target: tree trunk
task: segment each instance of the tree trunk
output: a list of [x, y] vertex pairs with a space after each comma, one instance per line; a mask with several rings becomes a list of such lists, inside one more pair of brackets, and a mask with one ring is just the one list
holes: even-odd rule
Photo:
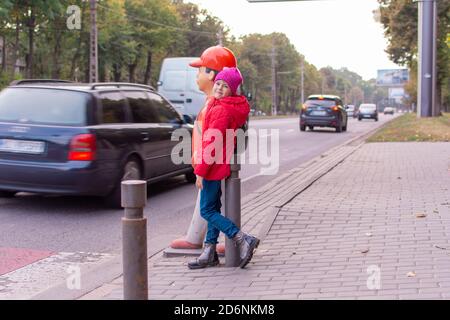
[[116, 82], [120, 82], [121, 80], [121, 66], [117, 64], [113, 64], [113, 68], [114, 80]]
[[53, 52], [53, 59], [52, 78], [55, 79], [59, 79], [61, 75], [60, 58], [62, 54], [61, 51], [61, 44], [62, 32], [56, 30], [55, 35], [55, 44]]
[[28, 37], [29, 35], [29, 52], [27, 58], [27, 72], [28, 78], [32, 79], [33, 77], [33, 63], [34, 47], [33, 49], [34, 43], [34, 37], [35, 19], [36, 19], [34, 10], [33, 6], [31, 6], [30, 11], [30, 17], [28, 21], [29, 32]]
[[12, 60], [12, 67], [11, 71], [12, 79], [16, 78], [15, 77], [16, 71], [16, 62], [18, 57], [19, 43], [19, 38], [20, 32], [19, 28], [20, 28], [19, 18], [17, 16], [16, 18], [16, 25], [15, 40], [13, 49]]
[[133, 64], [129, 64], [128, 66], [129, 70], [129, 81], [130, 83], [134, 83], [135, 81], [135, 76], [136, 66], [137, 66], [134, 62]]
[[145, 74], [144, 79], [144, 84], [148, 85], [152, 85], [150, 83], [151, 78], [151, 74], [152, 58], [152, 53], [149, 49], [147, 56], [147, 62]]
[[72, 59], [70, 73], [70, 79], [75, 80], [75, 72], [77, 64], [78, 61], [80, 57], [81, 46], [82, 42], [81, 37], [80, 35], [80, 40], [78, 43], [78, 45], [75, 53]]
[[442, 107], [442, 89], [441, 85], [439, 81], [436, 81], [436, 85], [435, 108], [434, 117], [439, 116], [441, 115]]
[[6, 38], [3, 34], [1, 37], [2, 43], [2, 55], [1, 59], [2, 65], [2, 72], [5, 72], [6, 70]]

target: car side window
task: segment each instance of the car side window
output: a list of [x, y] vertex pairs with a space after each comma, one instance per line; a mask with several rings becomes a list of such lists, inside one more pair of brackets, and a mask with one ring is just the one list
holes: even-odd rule
[[156, 123], [160, 122], [158, 118], [157, 111], [147, 96], [144, 91], [124, 91], [123, 93], [127, 98], [130, 108], [134, 123]]
[[102, 116], [99, 123], [122, 123], [126, 122], [125, 100], [122, 95], [118, 92], [107, 92], [99, 94], [101, 98], [102, 112]]
[[159, 119], [161, 123], [171, 123], [175, 124], [183, 122], [179, 114], [166, 100], [159, 95], [151, 92], [147, 92], [149, 98], [152, 105], [156, 110], [158, 114]]

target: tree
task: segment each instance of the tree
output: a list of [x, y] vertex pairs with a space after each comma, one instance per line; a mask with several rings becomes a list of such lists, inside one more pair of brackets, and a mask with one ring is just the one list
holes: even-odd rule
[[146, 65], [143, 83], [148, 84], [151, 77], [152, 54], [157, 51], [166, 50], [176, 38], [178, 27], [178, 22], [175, 10], [168, 0], [130, 0], [125, 2], [125, 9], [132, 31], [132, 36], [136, 43], [134, 60], [130, 65], [130, 81], [134, 81], [134, 71], [143, 52], [146, 54]]
[[[417, 59], [418, 20], [417, 5], [409, 0], [378, 0], [380, 7], [380, 21], [385, 29], [385, 35], [388, 40], [388, 47], [386, 51], [393, 62], [412, 68]], [[450, 31], [450, 1], [437, 1], [438, 30], [437, 41], [437, 82], [438, 92], [449, 92], [445, 90], [448, 85], [450, 76], [450, 51], [446, 43], [446, 39], [447, 35]], [[441, 102], [448, 105], [450, 101], [450, 95], [441, 98]], [[414, 95], [414, 86], [409, 85], [407, 88], [409, 95]], [[412, 69], [411, 72], [416, 71]]]
[[[200, 56], [204, 49], [217, 44], [218, 33], [222, 30], [222, 33], [224, 41], [224, 45], [227, 46], [227, 41], [229, 30], [225, 28], [222, 21], [218, 18], [210, 14], [207, 10], [201, 9], [195, 4], [189, 3], [185, 3], [182, 1], [176, 1], [175, 3], [176, 9], [180, 17], [181, 25], [186, 31], [184, 32], [185, 38], [180, 48], [183, 48], [182, 52], [184, 56]], [[178, 46], [181, 43], [177, 43]]]

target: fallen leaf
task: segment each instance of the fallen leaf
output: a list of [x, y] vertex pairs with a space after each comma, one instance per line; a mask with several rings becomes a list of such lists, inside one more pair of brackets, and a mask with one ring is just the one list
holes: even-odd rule
[[369, 237], [373, 236], [371, 235], [373, 234], [369, 232], [368, 231], [365, 235]]
[[439, 213], [439, 211], [437, 210], [433, 210], [433, 213]]
[[369, 249], [368, 248], [366, 249], [361, 250], [361, 253], [365, 253], [369, 252]]
[[436, 244], [433, 246], [439, 249], [446, 250], [448, 249], [446, 247], [442, 247]]
[[425, 213], [416, 213], [416, 217], [419, 218], [423, 218], [427, 216]]
[[408, 272], [407, 275], [409, 277], [415, 277], [416, 275], [416, 273], [412, 271], [410, 272]]
[[397, 179], [403, 179], [401, 177], [397, 177]]

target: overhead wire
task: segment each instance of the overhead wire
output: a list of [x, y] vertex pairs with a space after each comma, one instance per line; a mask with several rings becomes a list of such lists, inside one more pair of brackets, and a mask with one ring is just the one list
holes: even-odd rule
[[[216, 33], [205, 31], [197, 31], [178, 27], [169, 25], [167, 24], [160, 23], [152, 20], [144, 19], [127, 14], [127, 17], [131, 19], [136, 21], [148, 23], [159, 26], [175, 30], [184, 32], [201, 34], [210, 35], [216, 36]], [[97, 6], [110, 11], [114, 11], [114, 10], [108, 7], [98, 4], [97, 5]]]

